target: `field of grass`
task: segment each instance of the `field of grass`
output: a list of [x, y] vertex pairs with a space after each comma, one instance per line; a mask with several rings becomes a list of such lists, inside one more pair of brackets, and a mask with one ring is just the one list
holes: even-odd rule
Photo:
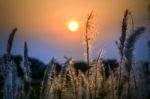
[[[32, 83], [33, 80], [31, 75], [33, 71], [31, 71], [31, 60], [29, 60], [28, 53], [29, 50], [26, 41], [24, 44], [24, 56], [22, 56], [22, 62], [18, 65], [12, 57], [11, 48], [12, 50], [13, 40], [17, 31], [17, 28], [14, 28], [8, 39], [6, 55], [0, 57], [0, 66], [1, 74], [3, 78], [3, 85], [0, 86], [0, 98], [3, 99], [150, 99], [150, 61], [146, 61], [137, 63], [134, 63], [134, 50], [136, 49], [135, 45], [137, 40], [143, 35], [145, 31], [145, 27], [134, 27], [134, 24], [131, 11], [125, 10], [122, 21], [121, 31], [120, 36], [116, 42], [116, 46], [118, 49], [120, 58], [116, 59], [104, 60], [102, 56], [104, 51], [102, 49], [96, 59], [92, 60], [90, 59], [91, 51], [91, 47], [90, 47], [93, 43], [94, 36], [94, 31], [90, 31], [92, 26], [91, 23], [93, 16], [92, 17], [93, 12], [91, 12], [87, 19], [86, 25], [85, 44], [86, 61], [77, 61], [72, 58], [64, 57], [67, 60], [61, 65], [55, 58], [51, 59], [50, 63], [46, 67], [44, 70], [44, 76], [41, 77], [42, 81]], [[127, 32], [129, 28], [129, 18], [132, 22], [131, 33]], [[148, 43], [149, 48], [150, 50], [150, 43]], [[18, 73], [18, 67], [20, 71]], [[136, 68], [139, 67], [139, 69]]]

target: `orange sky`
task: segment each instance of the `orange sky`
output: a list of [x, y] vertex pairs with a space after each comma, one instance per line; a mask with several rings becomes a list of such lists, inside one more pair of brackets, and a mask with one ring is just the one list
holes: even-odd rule
[[[61, 46], [61, 48], [66, 51], [64, 52], [70, 51], [70, 53], [73, 53], [72, 49], [70, 50], [66, 50], [62, 48], [64, 47], [67, 49], [72, 48], [72, 47], [76, 49], [82, 48], [83, 38], [85, 26], [86, 19], [89, 13], [93, 10], [95, 15], [94, 16], [94, 21], [97, 33], [98, 33], [97, 39], [96, 43], [97, 43], [97, 49], [100, 49], [101, 46], [107, 47], [107, 43], [111, 41], [113, 41], [118, 38], [118, 34], [120, 33], [121, 29], [120, 29], [122, 17], [125, 9], [128, 8], [133, 13], [134, 19], [136, 26], [147, 26], [148, 24], [147, 20], [148, 20], [147, 8], [149, 0], [0, 0], [0, 36], [5, 35], [1, 33], [4, 32], [9, 32], [16, 25], [19, 29], [17, 36], [19, 38], [24, 40], [28, 40], [30, 41], [31, 39], [35, 40], [40, 41], [44, 44], [50, 46]], [[68, 30], [66, 25], [69, 21], [74, 19], [80, 22], [80, 27], [79, 31], [73, 33]], [[83, 52], [79, 51], [79, 55]], [[73, 54], [67, 54], [71, 56]], [[98, 42], [101, 42], [100, 45]]]

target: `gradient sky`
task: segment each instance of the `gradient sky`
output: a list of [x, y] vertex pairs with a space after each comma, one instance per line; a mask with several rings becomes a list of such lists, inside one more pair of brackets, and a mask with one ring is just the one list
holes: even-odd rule
[[[125, 10], [127, 8], [132, 12], [134, 19], [135, 27], [146, 26], [146, 31], [144, 36], [138, 41], [136, 46], [135, 57], [141, 60], [144, 59], [148, 59], [147, 50], [147, 45], [146, 43], [149, 38], [150, 40], [150, 35], [149, 30], [150, 22], [148, 19], [148, 13], [147, 8], [150, 0], [0, 0], [0, 56], [5, 52], [6, 46], [6, 42], [9, 34], [14, 27], [18, 27], [18, 29], [14, 42], [13, 50], [13, 54], [23, 54], [23, 41], [27, 41], [29, 48], [29, 55], [40, 59], [46, 63], [48, 63], [53, 56], [60, 61], [64, 61], [63, 56], [65, 55], [69, 57], [72, 57], [77, 60], [84, 60], [84, 48], [83, 43], [84, 39], [85, 27], [86, 18], [91, 11], [94, 11], [94, 22], [97, 34], [96, 40], [94, 44], [92, 57], [95, 58], [99, 52], [99, 50], [103, 48], [105, 52], [103, 56], [106, 58], [118, 58], [118, 52], [117, 48], [115, 44], [115, 40], [117, 40], [120, 35], [122, 18]], [[80, 29], [76, 32], [70, 32], [67, 28], [67, 23], [71, 20], [77, 20], [80, 24]]]

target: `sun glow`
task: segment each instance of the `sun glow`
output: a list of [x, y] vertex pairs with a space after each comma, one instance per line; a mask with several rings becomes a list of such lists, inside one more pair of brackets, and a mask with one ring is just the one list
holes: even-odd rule
[[68, 29], [73, 32], [77, 31], [79, 29], [79, 25], [77, 21], [70, 21], [68, 25]]

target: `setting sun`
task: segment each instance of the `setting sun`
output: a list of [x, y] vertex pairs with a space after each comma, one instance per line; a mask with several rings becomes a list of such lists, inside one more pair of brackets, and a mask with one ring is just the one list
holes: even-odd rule
[[75, 32], [73, 31], [77, 31], [79, 29], [79, 25], [77, 21], [71, 21], [70, 23], [69, 21], [68, 28], [69, 30]]

